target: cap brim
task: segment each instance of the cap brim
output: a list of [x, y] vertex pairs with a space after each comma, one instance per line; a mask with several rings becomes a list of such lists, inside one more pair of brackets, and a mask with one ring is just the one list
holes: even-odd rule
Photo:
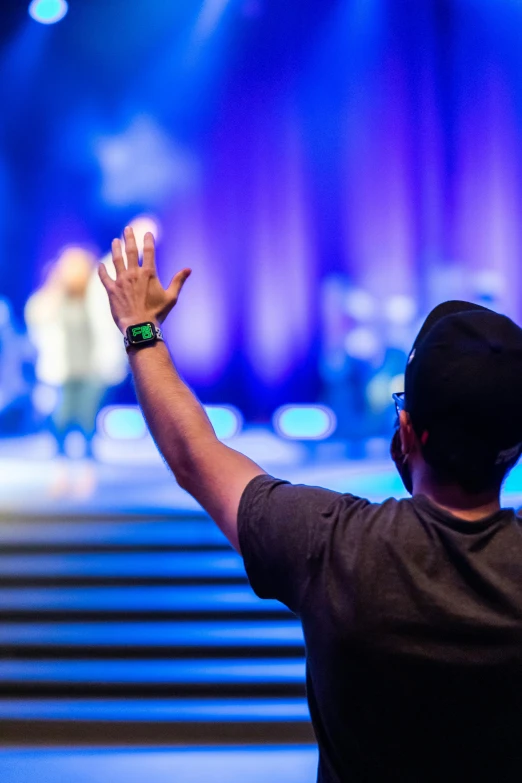
[[493, 312], [490, 309], [477, 304], [458, 300], [451, 300], [437, 305], [429, 314], [423, 324], [413, 344], [413, 348], [416, 348], [432, 328], [441, 320], [447, 316], [472, 311], [480, 311]]

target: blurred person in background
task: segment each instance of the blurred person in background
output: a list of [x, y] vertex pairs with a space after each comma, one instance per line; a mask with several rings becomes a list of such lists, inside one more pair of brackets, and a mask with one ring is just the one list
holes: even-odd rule
[[377, 327], [378, 303], [370, 293], [354, 286], [346, 276], [337, 274], [326, 277], [322, 283], [320, 295], [321, 331], [321, 350], [319, 370], [323, 382], [322, 401], [334, 410], [337, 421], [336, 435], [346, 442], [348, 455], [352, 458], [364, 458], [366, 439], [372, 435], [372, 421], [367, 388], [382, 360], [383, 350]]
[[392, 398], [393, 393], [402, 392], [404, 388], [404, 370], [408, 358], [408, 354], [414, 335], [420, 326], [417, 322], [417, 307], [412, 297], [404, 295], [394, 295], [379, 301], [379, 322], [378, 326], [379, 338], [382, 348], [381, 361], [368, 384], [366, 391], [370, 412], [369, 420], [370, 426], [368, 435], [379, 440], [381, 455], [386, 456], [388, 448], [388, 438], [390, 423], [393, 419], [394, 409]]
[[[93, 439], [96, 428], [96, 417], [108, 388], [121, 383], [127, 374], [127, 361], [118, 331], [113, 324], [103, 289], [95, 272], [97, 259], [93, 252], [81, 246], [70, 246], [65, 248], [49, 269], [44, 284], [28, 300], [25, 310], [25, 317], [30, 337], [37, 351], [36, 373], [39, 382], [57, 390], [57, 402], [51, 415], [52, 430], [57, 442], [60, 457], [68, 456], [69, 434], [75, 431], [83, 436], [85, 461], [74, 490], [78, 496], [88, 497], [95, 488], [95, 475], [91, 460], [93, 456]], [[53, 496], [65, 495], [72, 487], [72, 474], [68, 469], [67, 460], [61, 458], [51, 489]]]
[[323, 383], [322, 400], [334, 410], [338, 423], [336, 434], [347, 442], [347, 453], [352, 458], [363, 458], [369, 456], [386, 456], [388, 447], [386, 439], [393, 419], [394, 409], [391, 394], [403, 390], [408, 347], [415, 332], [417, 309], [413, 298], [405, 295], [395, 295], [379, 300], [366, 289], [355, 287], [347, 276], [337, 274], [327, 277], [322, 283], [320, 295], [321, 330], [321, 352], [319, 370]]

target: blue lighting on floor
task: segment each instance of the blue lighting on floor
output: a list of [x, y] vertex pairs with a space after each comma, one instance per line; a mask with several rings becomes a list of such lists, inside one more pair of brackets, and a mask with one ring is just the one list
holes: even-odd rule
[[290, 439], [319, 440], [327, 438], [336, 430], [336, 417], [332, 410], [325, 406], [285, 405], [280, 408], [274, 413], [273, 420], [274, 426], [279, 435]]
[[85, 721], [138, 721], [142, 722], [157, 721], [173, 722], [186, 721], [254, 721], [258, 722], [273, 721], [309, 721], [309, 713], [305, 698], [258, 699], [128, 699], [124, 700], [110, 699], [99, 700], [81, 699], [53, 699], [45, 700], [23, 699], [0, 699], [0, 720], [27, 719]]
[[0, 660], [0, 681], [33, 682], [57, 682], [115, 684], [144, 683], [184, 684], [203, 683], [239, 684], [265, 683], [305, 683], [305, 663], [304, 658], [295, 660], [233, 659], [220, 661], [212, 660], [83, 660]]
[[276, 611], [284, 612], [286, 607], [274, 600], [261, 600], [256, 596], [248, 585], [231, 585], [226, 587], [206, 586], [186, 586], [78, 587], [50, 588], [0, 588], [0, 607], [4, 610], [57, 611], [146, 611], [152, 613], [159, 611], [177, 612], [209, 611], [226, 612], [254, 611], [259, 614]]
[[178, 578], [185, 577], [212, 577], [219, 579], [244, 576], [247, 581], [242, 558], [234, 552], [215, 552], [134, 553], [75, 553], [53, 554], [0, 555], [0, 577], [23, 575], [27, 577], [44, 576], [51, 574], [55, 577], [78, 577], [83, 578], [102, 577], [117, 578], [150, 577]]
[[198, 780], [207, 783], [223, 783], [228, 780], [245, 783], [315, 783], [317, 775], [317, 748], [305, 745], [272, 747], [229, 747], [109, 748], [3, 748], [0, 757], [0, 778], [3, 783], [34, 783], [35, 777], [42, 783], [57, 781], [81, 783], [141, 783], [148, 780], [158, 783], [193, 783]]
[[64, 18], [68, 11], [68, 3], [64, 0], [32, 0], [29, 6], [28, 12], [34, 20], [43, 24], [53, 24]]
[[228, 648], [242, 646], [268, 647], [274, 645], [281, 647], [300, 647], [304, 645], [303, 632], [298, 620], [285, 619], [276, 621], [258, 620], [236, 622], [216, 620], [201, 621], [141, 622], [79, 622], [27, 623], [21, 622], [0, 624], [0, 644], [21, 647], [37, 644], [44, 647], [63, 646], [67, 647], [94, 646], [104, 647], [123, 646], [132, 646], [148, 648], [152, 646], [182, 648], [195, 646]]
[[173, 522], [168, 517], [161, 521], [119, 521], [113, 522], [109, 521], [75, 522], [73, 526], [69, 521], [54, 521], [36, 526], [14, 525], [8, 522], [0, 522], [0, 545], [29, 542], [33, 544], [57, 545], [88, 545], [131, 546], [149, 545], [180, 546], [187, 544], [202, 546], [222, 546], [226, 550], [230, 546], [215, 524], [201, 514], [201, 518], [196, 518], [186, 521], [182, 518]]

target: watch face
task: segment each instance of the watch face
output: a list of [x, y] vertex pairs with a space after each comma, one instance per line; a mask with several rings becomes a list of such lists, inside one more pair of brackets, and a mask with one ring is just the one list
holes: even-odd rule
[[156, 335], [154, 327], [152, 323], [147, 322], [147, 323], [138, 324], [130, 327], [127, 330], [127, 336], [130, 343], [135, 344], [152, 341], [156, 339]]

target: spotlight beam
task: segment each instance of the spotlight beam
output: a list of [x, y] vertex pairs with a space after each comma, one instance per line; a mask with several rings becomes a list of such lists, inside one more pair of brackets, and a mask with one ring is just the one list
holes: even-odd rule
[[195, 35], [198, 40], [203, 40], [209, 37], [217, 27], [222, 16], [230, 0], [205, 0], [203, 6], [196, 22]]

